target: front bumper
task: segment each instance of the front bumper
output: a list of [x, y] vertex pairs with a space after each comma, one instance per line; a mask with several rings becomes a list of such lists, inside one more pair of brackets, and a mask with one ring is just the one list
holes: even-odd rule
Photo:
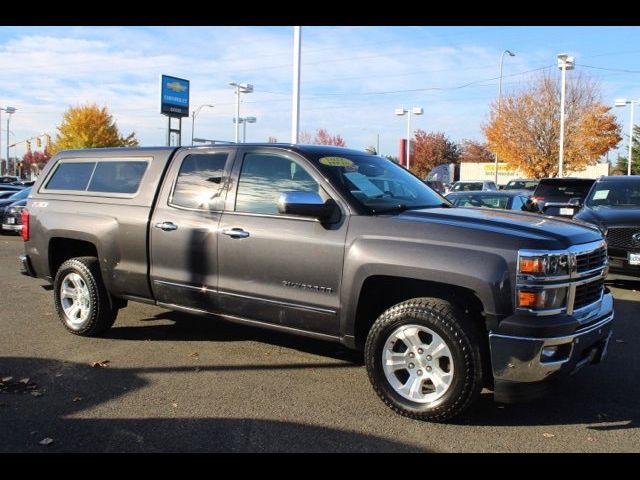
[[521, 336], [493, 332], [489, 334], [489, 339], [496, 401], [504, 402], [527, 401], [543, 395], [551, 384], [564, 376], [573, 374], [586, 365], [598, 363], [604, 358], [612, 331], [612, 324], [614, 316], [612, 295], [608, 293], [603, 296], [599, 311], [585, 325], [578, 324], [572, 333], [566, 333], [566, 324], [562, 327], [563, 334], [542, 337], [532, 336]]
[[640, 265], [630, 265], [628, 261], [626, 256], [624, 257], [614, 256], [610, 255], [609, 260], [610, 272], [633, 276], [640, 277]]

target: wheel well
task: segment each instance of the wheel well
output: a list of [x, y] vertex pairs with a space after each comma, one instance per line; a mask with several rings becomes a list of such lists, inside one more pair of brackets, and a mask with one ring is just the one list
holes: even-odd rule
[[410, 298], [423, 297], [433, 297], [447, 300], [464, 309], [470, 318], [477, 320], [485, 329], [483, 314], [483, 304], [473, 291], [463, 287], [436, 282], [389, 276], [373, 276], [366, 279], [361, 289], [357, 308], [354, 332], [356, 345], [362, 347], [366, 341], [367, 335], [372, 325], [382, 312], [394, 305]]
[[52, 238], [49, 243], [49, 249], [48, 253], [50, 274], [53, 279], [61, 264], [71, 258], [83, 256], [91, 256], [98, 257], [96, 246], [89, 242], [80, 240], [64, 238]]

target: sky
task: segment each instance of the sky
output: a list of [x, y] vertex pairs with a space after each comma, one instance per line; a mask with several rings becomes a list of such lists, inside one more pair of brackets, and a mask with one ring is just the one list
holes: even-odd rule
[[[424, 115], [411, 117], [412, 130], [441, 131], [455, 141], [466, 139], [483, 140], [482, 125], [487, 119], [490, 104], [497, 96], [500, 59], [505, 48], [515, 52], [515, 57], [504, 56], [503, 95], [523, 89], [542, 69], [560, 76], [555, 55], [562, 52], [576, 56], [576, 71], [587, 73], [600, 82], [603, 102], [611, 106], [619, 97], [640, 98], [640, 28], [634, 27], [399, 26], [395, 27], [302, 26], [302, 46], [300, 130], [313, 133], [318, 127], [343, 136], [348, 147], [364, 148], [379, 141], [381, 154], [397, 155], [399, 139], [406, 135], [407, 118], [393, 115], [396, 108], [423, 107]], [[0, 27], [0, 105], [18, 108], [11, 120], [10, 137], [12, 143], [46, 132], [54, 136], [66, 107], [95, 102], [108, 107], [124, 136], [134, 131], [143, 146], [165, 145], [167, 120], [159, 111], [159, 78], [162, 73], [191, 80], [191, 111], [201, 105], [214, 104], [214, 108], [203, 108], [196, 119], [195, 137], [232, 141], [234, 137], [235, 94], [228, 82], [253, 83], [254, 93], [242, 95], [241, 116], [256, 116], [258, 122], [247, 125], [247, 141], [263, 142], [274, 136], [280, 142], [290, 142], [293, 51], [293, 27], [140, 27]], [[626, 136], [630, 114], [628, 107], [614, 109]], [[191, 117], [183, 121], [183, 144], [191, 143]], [[6, 147], [6, 115], [2, 114], [2, 158]], [[15, 152], [21, 155], [25, 149], [22, 143]], [[627, 136], [618, 147], [623, 152]]]

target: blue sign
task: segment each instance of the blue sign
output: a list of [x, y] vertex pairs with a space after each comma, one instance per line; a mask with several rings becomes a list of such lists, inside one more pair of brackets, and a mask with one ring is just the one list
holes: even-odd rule
[[180, 117], [185, 117], [189, 116], [189, 80], [163, 75], [161, 77], [161, 113], [169, 116]]

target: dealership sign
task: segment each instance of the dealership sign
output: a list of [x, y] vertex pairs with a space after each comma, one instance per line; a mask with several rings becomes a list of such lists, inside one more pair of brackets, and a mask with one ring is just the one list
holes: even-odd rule
[[161, 77], [161, 113], [173, 117], [189, 117], [189, 80], [163, 75]]

